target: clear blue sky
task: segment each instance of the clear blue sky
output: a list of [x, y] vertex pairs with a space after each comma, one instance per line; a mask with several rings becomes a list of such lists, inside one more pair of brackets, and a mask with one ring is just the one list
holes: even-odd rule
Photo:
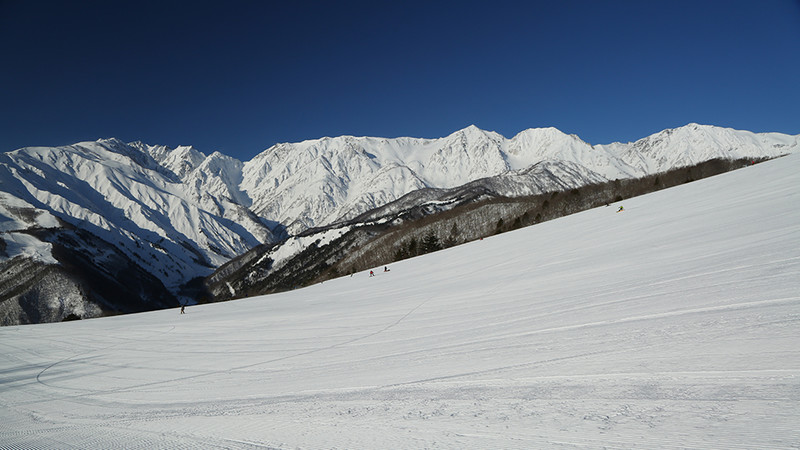
[[632, 141], [661, 130], [693, 122], [751, 130], [800, 134], [800, 0], [470, 1], [218, 1], [214, 2], [134, 1], [73, 1], [0, 0], [0, 152], [33, 145], [55, 146], [107, 137], [173, 146], [190, 144], [207, 153], [217, 150], [246, 161], [275, 143], [342, 135], [442, 137], [471, 124], [511, 137], [525, 128], [553, 126], [593, 144]]

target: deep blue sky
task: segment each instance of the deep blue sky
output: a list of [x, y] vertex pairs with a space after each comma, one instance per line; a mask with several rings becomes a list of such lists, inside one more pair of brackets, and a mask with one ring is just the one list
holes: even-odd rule
[[471, 124], [511, 137], [525, 128], [553, 126], [593, 144], [632, 141], [661, 130], [694, 122], [751, 130], [800, 134], [800, 1], [794, 0], [468, 1], [252, 1], [184, 2], [162, 1], [72, 1], [0, 0], [0, 152], [33, 145], [53, 146], [106, 137], [173, 146], [191, 144], [207, 153], [217, 150], [246, 161], [275, 143], [342, 135], [442, 137]]

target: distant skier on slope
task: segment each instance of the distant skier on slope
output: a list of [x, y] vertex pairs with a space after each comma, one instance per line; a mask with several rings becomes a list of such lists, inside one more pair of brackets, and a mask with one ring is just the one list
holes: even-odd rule
[[385, 266], [384, 271], [385, 272], [391, 271], [388, 269], [389, 268]]
[[621, 212], [625, 210], [624, 209], [622, 205], [620, 205], [618, 210], [617, 211], [617, 212]]
[[180, 314], [185, 314], [185, 305], [181, 305]]
[[374, 273], [371, 269], [370, 271], [370, 275], [368, 276], [373, 277], [374, 275]]

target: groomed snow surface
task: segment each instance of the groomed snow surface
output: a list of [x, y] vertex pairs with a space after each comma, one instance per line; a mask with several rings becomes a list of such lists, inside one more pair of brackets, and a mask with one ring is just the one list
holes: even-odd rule
[[0, 333], [0, 448], [656, 448], [800, 448], [800, 155], [793, 155], [709, 179], [625, 201], [623, 213], [611, 205], [410, 260], [375, 269], [375, 278], [362, 273], [288, 293], [188, 308], [184, 316], [175, 310], [66, 323], [1, 328]]

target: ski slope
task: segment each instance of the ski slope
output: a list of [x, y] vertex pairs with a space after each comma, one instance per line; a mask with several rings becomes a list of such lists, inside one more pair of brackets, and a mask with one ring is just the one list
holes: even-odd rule
[[800, 155], [793, 155], [624, 202], [624, 213], [611, 205], [388, 266], [391, 272], [362, 273], [288, 293], [188, 308], [184, 316], [173, 310], [66, 323], [0, 328], [0, 448], [690, 448], [717, 449], [800, 448]]

